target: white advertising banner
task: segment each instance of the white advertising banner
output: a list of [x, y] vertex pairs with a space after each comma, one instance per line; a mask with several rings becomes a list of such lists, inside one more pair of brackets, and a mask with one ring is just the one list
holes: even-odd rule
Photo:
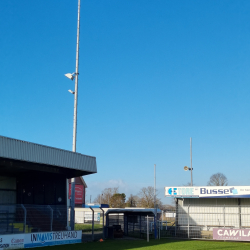
[[186, 187], [182, 186], [178, 186], [180, 187], [165, 187], [165, 197], [182, 198], [250, 198], [250, 186], [190, 186]]
[[80, 230], [78, 231], [61, 231], [55, 232], [57, 231], [49, 232], [45, 232], [33, 233], [25, 234], [24, 241], [24, 248], [28, 248], [42, 246], [47, 246], [58, 245], [67, 244], [80, 243], [82, 238], [82, 231]]
[[224, 240], [241, 241], [250, 241], [250, 230], [248, 229], [236, 229], [230, 228], [232, 229], [218, 228], [213, 228], [213, 239], [218, 240]]
[[[92, 212], [84, 212], [84, 220], [87, 221], [92, 221]], [[94, 221], [100, 221], [100, 213], [94, 213]]]
[[15, 234], [11, 235], [1, 235], [0, 238], [0, 250], [5, 249], [13, 249], [24, 248], [24, 234]]
[[34, 247], [58, 245], [66, 244], [81, 243], [82, 235], [82, 231], [63, 231], [55, 232], [57, 231], [53, 232], [49, 232], [33, 233], [21, 234], [1, 235], [0, 238], [0, 250], [11, 249], [29, 248]]

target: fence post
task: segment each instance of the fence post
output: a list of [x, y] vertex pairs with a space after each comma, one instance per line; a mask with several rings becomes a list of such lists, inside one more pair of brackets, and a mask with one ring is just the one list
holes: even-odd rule
[[141, 213], [140, 216], [140, 220], [139, 224], [140, 230], [140, 238], [141, 236]]
[[175, 219], [175, 236], [176, 238], [177, 230], [178, 216], [179, 212], [178, 211], [178, 198], [176, 198], [175, 201], [176, 205], [175, 210], [176, 214]]
[[190, 238], [190, 234], [189, 223], [190, 223], [189, 216], [189, 211], [190, 203], [188, 206], [188, 238]]
[[159, 238], [160, 240], [161, 228], [161, 221], [159, 219], [159, 225], [158, 229], [159, 233]]
[[148, 218], [148, 214], [147, 216], [147, 242], [149, 242], [149, 227]]
[[161, 229], [162, 231], [162, 227], [163, 223], [162, 225], [163, 221], [163, 209], [162, 211], [162, 218], [161, 222], [162, 221], [161, 225]]
[[50, 231], [52, 231], [53, 225], [53, 210], [50, 205], [46, 206], [49, 208], [51, 212], [51, 216], [50, 227]]
[[239, 228], [240, 230], [242, 226], [241, 223], [242, 225], [241, 218], [241, 206], [240, 199], [238, 199], [238, 215], [239, 219], [238, 217], [239, 221]]
[[101, 211], [102, 209], [103, 215], [103, 238], [105, 238], [105, 234], [104, 221], [104, 211], [100, 206]]
[[223, 214], [223, 219], [224, 229], [225, 227], [225, 205], [224, 203]]
[[92, 239], [94, 242], [94, 210], [90, 207], [89, 207], [92, 211]]
[[25, 234], [26, 225], [27, 211], [23, 204], [21, 204], [22, 209], [23, 207], [24, 213], [24, 220], [23, 231]]

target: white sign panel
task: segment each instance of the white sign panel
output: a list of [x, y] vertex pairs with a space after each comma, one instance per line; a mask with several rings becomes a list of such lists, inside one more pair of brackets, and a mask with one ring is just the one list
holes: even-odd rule
[[182, 198], [250, 198], [250, 186], [201, 186], [199, 187], [195, 186], [183, 187], [185, 186], [182, 186], [178, 187], [165, 187], [165, 196], [167, 197]]
[[33, 233], [25, 234], [24, 241], [24, 247], [27, 248], [42, 246], [47, 246], [58, 245], [67, 244], [80, 243], [82, 238], [82, 231], [57, 231], [59, 232], [54, 231], [56, 232], [49, 232]]
[[0, 250], [5, 249], [13, 249], [24, 248], [24, 234], [17, 234], [13, 235], [1, 235], [0, 238]]
[[167, 212], [169, 213], [165, 213], [165, 217], [170, 218], [175, 218], [176, 217], [176, 213], [171, 213]]
[[[84, 217], [85, 221], [92, 221], [92, 212], [84, 212]], [[100, 221], [100, 213], [94, 213], [94, 221]]]
[[224, 240], [241, 241], [250, 241], [250, 230], [248, 229], [233, 229], [217, 228], [213, 228], [213, 239], [218, 240]]

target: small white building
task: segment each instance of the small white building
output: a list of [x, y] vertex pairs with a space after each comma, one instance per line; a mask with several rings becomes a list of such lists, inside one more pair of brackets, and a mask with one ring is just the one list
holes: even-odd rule
[[172, 231], [175, 236], [179, 234], [184, 237], [195, 238], [203, 238], [205, 232], [211, 239], [213, 228], [250, 229], [250, 186], [204, 186], [198, 187], [194, 186], [185, 187], [181, 187], [165, 187], [165, 196], [175, 198], [176, 206], [175, 208], [176, 216], [175, 220], [172, 225]]

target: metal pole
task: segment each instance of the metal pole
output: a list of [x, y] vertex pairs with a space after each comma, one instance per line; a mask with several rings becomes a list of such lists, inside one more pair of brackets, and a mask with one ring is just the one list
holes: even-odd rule
[[223, 219], [224, 229], [225, 227], [225, 205], [224, 203], [223, 214]]
[[191, 186], [193, 186], [192, 170], [192, 139], [190, 136], [190, 159], [191, 173]]
[[93, 211], [92, 207], [88, 207], [92, 210], [92, 241], [94, 241], [94, 209]]
[[238, 199], [238, 209], [239, 223], [239, 229], [243, 228], [242, 227], [241, 214], [241, 201], [242, 200]]
[[53, 210], [50, 205], [46, 206], [50, 209], [51, 215], [50, 227], [50, 231], [52, 231], [53, 223]]
[[158, 225], [159, 223], [158, 231], [159, 239], [160, 239], [161, 225], [160, 226], [161, 221], [159, 221]]
[[177, 211], [179, 210], [178, 205], [178, 198], [176, 198], [175, 201], [176, 205], [175, 203], [176, 207], [175, 210], [176, 214], [175, 221], [175, 237], [177, 234], [177, 230], [178, 216], [179, 212]]
[[[76, 142], [77, 122], [77, 108], [78, 88], [78, 79], [79, 71], [78, 73], [79, 59], [79, 44], [80, 24], [80, 0], [78, 0], [78, 11], [77, 30], [77, 37], [76, 56], [76, 63], [75, 80], [75, 84], [74, 103], [74, 110], [73, 129], [73, 147], [72, 151], [75, 152], [76, 152]], [[70, 218], [71, 230], [74, 230], [75, 218], [74, 218], [75, 198], [75, 178], [72, 178], [71, 181], [71, 213]]]
[[147, 242], [149, 242], [149, 231], [148, 218], [148, 214], [147, 216]]
[[157, 238], [157, 213], [156, 198], [156, 164], [154, 164], [154, 207], [155, 213], [154, 211], [155, 215], [154, 226], [155, 238]]
[[23, 204], [21, 204], [21, 206], [24, 211], [24, 217], [23, 230], [24, 234], [26, 231], [26, 223], [27, 215], [27, 211]]
[[154, 208], [156, 208], [156, 164], [154, 164]]
[[189, 226], [190, 223], [190, 219], [189, 221], [190, 217], [189, 212], [189, 206], [191, 205], [188, 205], [188, 238], [190, 238], [190, 233], [189, 229], [190, 225]]
[[105, 213], [103, 209], [100, 207], [101, 211], [102, 209], [103, 215], [103, 224], [102, 222], [103, 226], [103, 238], [105, 238], [105, 233], [104, 220], [104, 213]]

